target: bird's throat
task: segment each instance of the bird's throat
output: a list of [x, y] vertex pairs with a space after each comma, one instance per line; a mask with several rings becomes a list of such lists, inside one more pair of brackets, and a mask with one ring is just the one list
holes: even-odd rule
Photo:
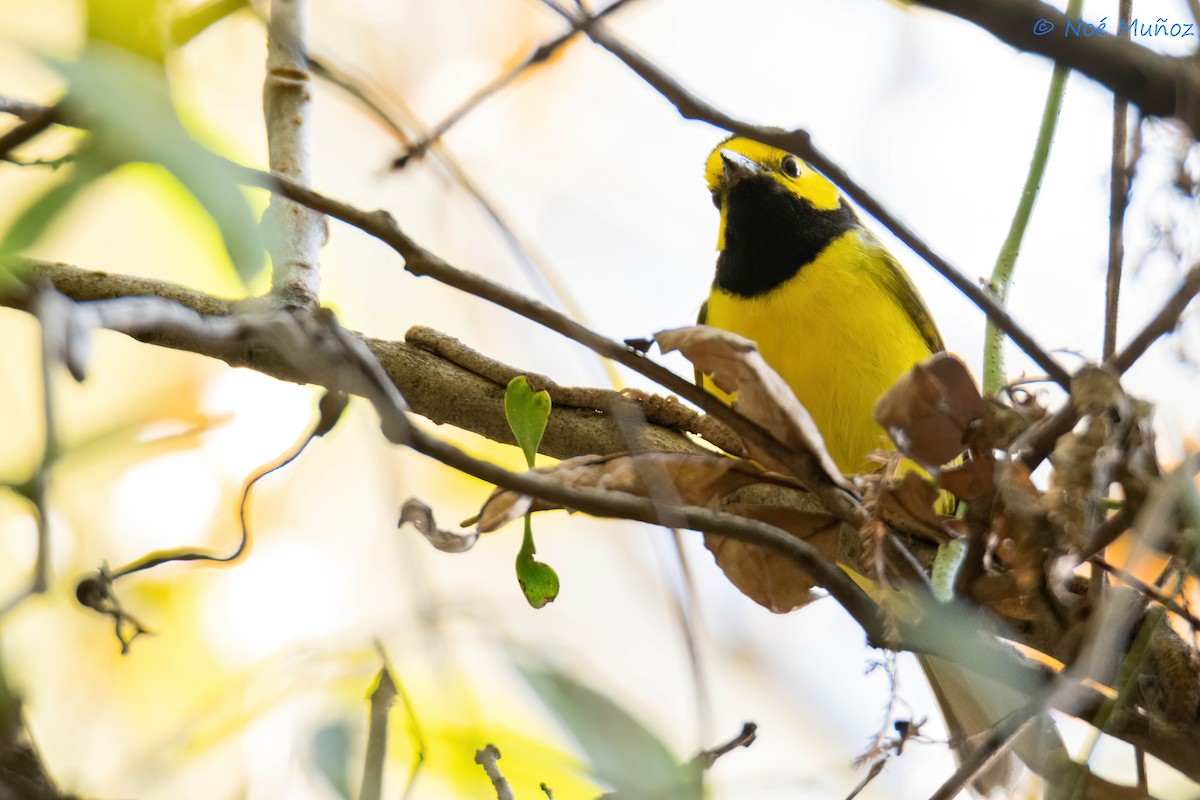
[[723, 250], [719, 254], [714, 286], [738, 296], [753, 297], [769, 292], [782, 284], [815, 259], [833, 241], [847, 231], [861, 226], [854, 212], [843, 200], [837, 209], [819, 210], [803, 199], [794, 195], [772, 178], [744, 180], [732, 188], [725, 200], [726, 215]]

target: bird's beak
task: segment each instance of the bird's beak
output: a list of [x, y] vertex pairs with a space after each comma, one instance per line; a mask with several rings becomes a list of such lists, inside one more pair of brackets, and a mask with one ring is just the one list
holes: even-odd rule
[[724, 187], [727, 191], [733, 188], [736, 184], [745, 179], [760, 174], [762, 170], [754, 161], [735, 151], [728, 149], [721, 149], [720, 154], [724, 167]]

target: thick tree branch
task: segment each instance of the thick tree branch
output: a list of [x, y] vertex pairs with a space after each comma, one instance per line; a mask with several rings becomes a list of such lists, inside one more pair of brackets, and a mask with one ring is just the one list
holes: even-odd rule
[[[308, 0], [272, 0], [268, 30], [267, 72], [263, 90], [264, 113], [267, 130], [270, 169], [305, 186], [311, 182], [311, 159], [310, 152], [312, 100], [312, 83], [307, 64], [306, 48], [309, 14]], [[273, 195], [263, 220], [272, 261], [272, 293], [284, 307], [309, 310], [318, 307], [320, 285], [319, 252], [328, 237], [324, 218], [313, 211]]]
[[[364, 337], [365, 341], [415, 412], [439, 424], [450, 424], [500, 442], [516, 444], [503, 414], [504, 385], [461, 367], [417, 344]], [[151, 296], [170, 300], [206, 316], [227, 317], [242, 304], [168, 282], [81, 269], [70, 265], [29, 261], [30, 282], [47, 281], [64, 295], [79, 302], [137, 296]], [[559, 459], [587, 453], [616, 453], [630, 449], [623, 429], [613, 417], [596, 408], [555, 404], [540, 452]], [[304, 383], [311, 378], [269, 352], [175, 333], [143, 332], [134, 337], [141, 341], [216, 358], [236, 367], [247, 367], [287, 382]], [[637, 441], [648, 450], [703, 452], [703, 448], [685, 437], [673, 426], [648, 423], [633, 425]], [[17, 297], [0, 297], [0, 304], [15, 306], [20, 304]], [[647, 416], [656, 417], [653, 408], [647, 408]], [[509, 366], [515, 374], [525, 374]]]

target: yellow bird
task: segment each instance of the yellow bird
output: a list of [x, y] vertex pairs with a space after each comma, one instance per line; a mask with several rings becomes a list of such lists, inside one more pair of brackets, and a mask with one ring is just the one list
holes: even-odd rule
[[[839, 190], [828, 178], [794, 155], [740, 136], [720, 142], [706, 161], [706, 180], [720, 216], [715, 280], [699, 321], [755, 340], [763, 357], [785, 380], [810, 413], [834, 461], [846, 474], [875, 470], [880, 466], [867, 460], [870, 452], [893, 447], [873, 415], [873, 406], [882, 393], [915, 364], [944, 348], [930, 311], [905, 271], [863, 224]], [[983, 732], [1003, 716], [1010, 699], [972, 674], [943, 659], [920, 658], [952, 734], [965, 738]], [[1012, 765], [1001, 764], [985, 773], [975, 787], [985, 791], [1008, 783]]]
[[716, 276], [701, 321], [755, 340], [764, 359], [783, 377], [812, 416], [836, 464], [847, 474], [878, 468], [866, 460], [869, 453], [892, 446], [871, 412], [878, 397], [912, 366], [945, 347], [929, 311], [908, 275], [867, 229], [831, 181], [795, 156], [744, 138], [731, 138], [720, 144], [707, 159], [706, 179], [720, 215]]

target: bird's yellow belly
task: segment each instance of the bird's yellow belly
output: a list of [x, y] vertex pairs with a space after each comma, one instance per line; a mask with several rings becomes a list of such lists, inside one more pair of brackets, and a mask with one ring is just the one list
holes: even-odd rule
[[756, 298], [738, 297], [715, 287], [709, 299], [706, 323], [754, 339], [765, 360], [783, 377], [812, 416], [833, 459], [844, 472], [851, 473], [877, 469], [866, 458], [871, 451], [893, 447], [871, 413], [877, 398], [901, 375], [931, 353], [905, 311], [876, 277], [869, 253], [852, 233], [832, 243], [820, 256], [775, 290]]

